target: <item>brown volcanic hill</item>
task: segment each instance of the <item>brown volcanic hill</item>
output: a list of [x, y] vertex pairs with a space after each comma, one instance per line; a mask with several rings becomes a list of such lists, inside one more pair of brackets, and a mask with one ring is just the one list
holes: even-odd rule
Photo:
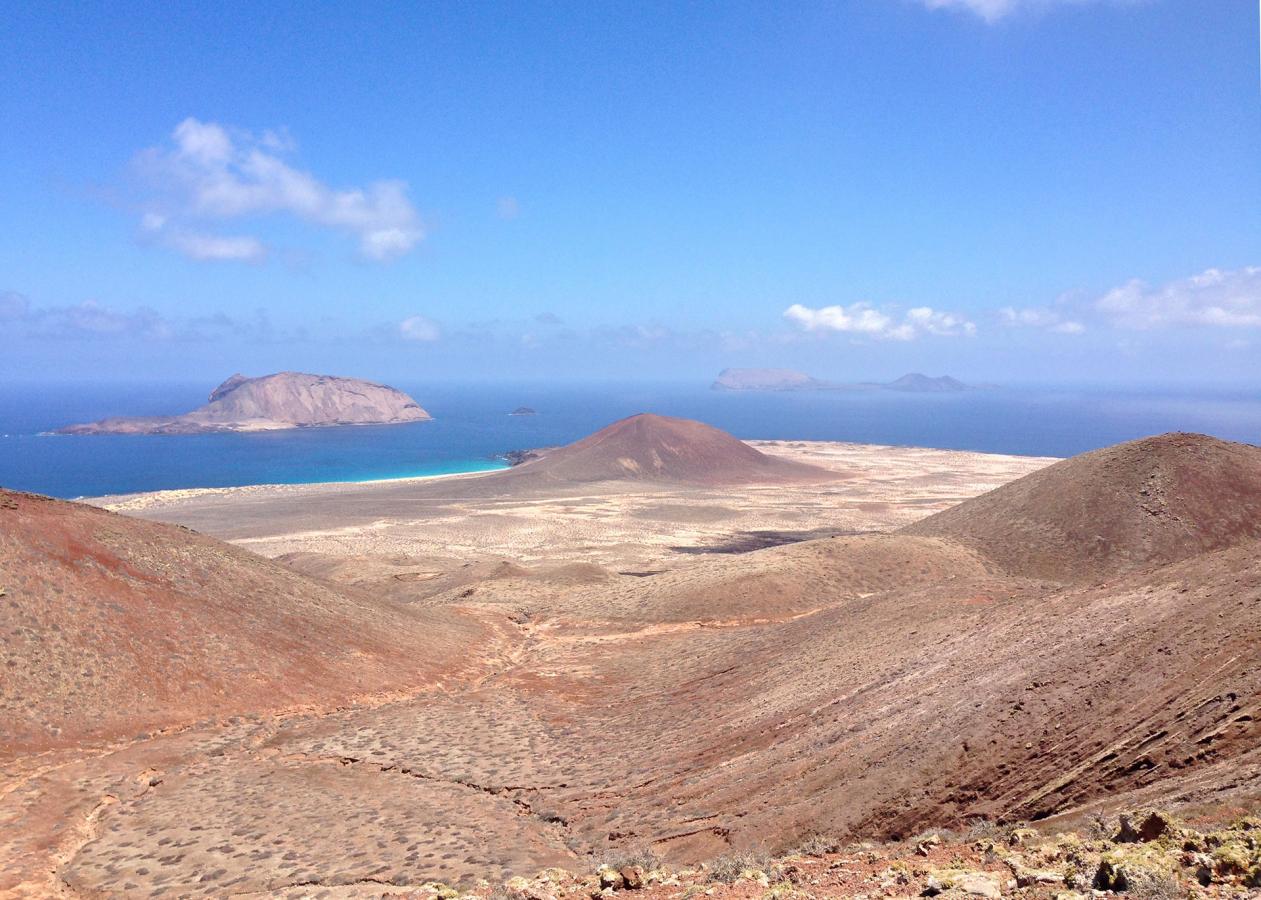
[[119, 737], [207, 718], [340, 701], [373, 692], [414, 690], [443, 667], [458, 667], [463, 651], [478, 631], [457, 614], [424, 611], [377, 601], [352, 590], [314, 581], [245, 551], [178, 527], [132, 519], [84, 505], [0, 490], [0, 698], [0, 756]]
[[360, 424], [394, 424], [426, 420], [432, 417], [409, 396], [391, 387], [351, 378], [290, 372], [284, 372], [255, 378], [235, 374], [211, 392], [207, 405], [184, 415], [168, 418], [111, 418], [92, 423], [67, 426], [59, 431], [68, 434], [117, 433], [191, 433], [232, 430], [262, 430], [303, 427]]
[[[843, 597], [814, 594], [820, 612], [754, 627], [707, 627], [593, 644], [585, 658], [566, 657], [570, 671], [602, 679], [599, 727], [618, 736], [619, 748], [600, 756], [600, 774], [621, 785], [617, 771], [649, 772], [645, 786], [620, 791], [611, 818], [584, 815], [585, 796], [560, 797], [557, 806], [576, 833], [594, 842], [609, 834], [658, 841], [662, 851], [691, 862], [735, 847], [785, 846], [813, 831], [854, 836], [906, 836], [930, 827], [959, 827], [974, 819], [1013, 821], [1042, 818], [1103, 800], [1124, 804], [1128, 795], [1189, 800], [1255, 796], [1261, 789], [1261, 731], [1257, 723], [1261, 567], [1256, 541], [1109, 585], [1079, 588], [960, 572], [960, 577]], [[803, 596], [809, 597], [820, 556], [800, 569]], [[702, 815], [709, 834], [690, 833], [685, 823]]]
[[[752, 848], [787, 849], [814, 831], [839, 837], [908, 836], [928, 828], [1070, 816], [1121, 804], [1256, 805], [1261, 785], [1261, 541], [1229, 538], [1231, 546], [1087, 585], [1014, 577], [957, 538], [868, 534], [801, 543], [706, 560], [648, 577], [576, 577], [571, 593], [525, 594], [526, 569], [497, 562], [482, 573], [503, 595], [463, 588], [437, 603], [515, 604], [516, 644], [470, 678], [451, 677], [442, 690], [369, 708], [189, 731], [43, 770], [5, 793], [8, 828], [0, 828], [0, 894], [14, 871], [32, 883], [92, 895], [287, 895], [325, 886], [337, 896], [377, 896], [383, 883], [402, 889], [507, 876], [649, 846], [662, 857], [691, 863]], [[1124, 521], [1130, 499], [1088, 455], [1075, 460], [1099, 522]], [[1152, 450], [1167, 473], [1220, 454], [1219, 442], [1176, 436]], [[1091, 878], [1077, 845], [1041, 863], [1063, 879]], [[906, 896], [920, 889], [892, 883], [888, 858], [868, 857], [890, 893]], [[1030, 884], [1003, 895], [1046, 900], [1060, 885]], [[160, 548], [125, 558], [141, 574], [157, 569]], [[950, 855], [928, 848], [924, 865], [952, 867]], [[1018, 521], [1039, 511], [999, 502]], [[1, 619], [2, 636], [34, 640]], [[835, 882], [853, 886], [852, 873], [829, 870]], [[101, 515], [98, 532], [120, 521]], [[32, 650], [21, 661], [48, 665]], [[992, 848], [1006, 862], [1011, 845]]]
[[1170, 433], [1090, 452], [1053, 465], [903, 529], [902, 533], [949, 538], [974, 548], [1015, 574], [1072, 582], [1109, 578], [1135, 569], [1166, 564], [1261, 537], [1261, 448], [1196, 434]]
[[766, 455], [727, 433], [697, 421], [645, 413], [625, 418], [579, 441], [547, 452], [496, 477], [500, 480], [569, 482], [574, 483], [623, 480], [686, 483], [705, 485], [799, 481], [825, 481], [838, 477], [835, 472]]

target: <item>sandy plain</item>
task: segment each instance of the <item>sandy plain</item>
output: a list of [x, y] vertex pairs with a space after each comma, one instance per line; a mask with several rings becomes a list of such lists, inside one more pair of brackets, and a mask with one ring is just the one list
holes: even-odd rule
[[[604, 855], [647, 849], [677, 865], [748, 850], [793, 848], [810, 833], [897, 838], [977, 820], [1048, 823], [1125, 793], [1128, 802], [1255, 806], [1261, 787], [1255, 640], [1261, 582], [1255, 547], [1261, 492], [1255, 449], [1177, 434], [1104, 451], [1046, 469], [1051, 460], [889, 447], [773, 442], [757, 448], [830, 470], [814, 483], [713, 487], [658, 483], [559, 484], [495, 474], [372, 484], [250, 488], [97, 499], [114, 511], [183, 525], [238, 544], [238, 548], [83, 506], [9, 496], [0, 513], [46, 523], [13, 557], [31, 573], [9, 583], [14, 657], [64, 683], [83, 663], [63, 634], [87, 635], [69, 595], [114, 598], [159, 637], [222, 678], [212, 718], [175, 684], [140, 730], [0, 758], [0, 896], [434, 896], [433, 882], [483, 888], [554, 865], [589, 873]], [[355, 638], [391, 690], [272, 696], [288, 668]], [[1005, 534], [1018, 529], [1007, 543], [1062, 554], [1049, 578], [1028, 565], [1007, 569], [960, 538]], [[898, 530], [932, 513], [1032, 473], [966, 514], [979, 525], [941, 535]], [[65, 727], [92, 727], [37, 687], [2, 701]], [[107, 683], [145, 699], [153, 677], [108, 660]], [[187, 626], [209, 614], [222, 642], [208, 648]], [[879, 896], [920, 895], [919, 877], [880, 885]], [[47, 590], [50, 548], [60, 548], [62, 591]], [[1047, 900], [1056, 888], [1040, 883], [1010, 895]], [[39, 600], [60, 616], [58, 632], [38, 622]], [[276, 600], [279, 627], [259, 618], [258, 603]], [[298, 625], [317, 613], [327, 624], [304, 636]], [[241, 679], [258, 679], [259, 691], [242, 695]], [[840, 896], [874, 896], [865, 882]], [[1116, 572], [1093, 568], [1099, 561], [1128, 563]], [[1092, 556], [1099, 539], [1115, 551]]]
[[117, 512], [186, 526], [272, 558], [303, 554], [335, 559], [370, 559], [388, 567], [393, 560], [422, 579], [475, 560], [508, 559], [525, 566], [586, 563], [618, 572], [652, 572], [705, 554], [738, 552], [809, 538], [892, 530], [1046, 466], [1056, 459], [959, 451], [832, 442], [750, 441], [761, 452], [830, 469], [842, 477], [827, 483], [707, 487], [617, 482], [557, 487], [544, 491], [496, 493], [496, 472], [347, 484], [276, 485], [181, 490], [92, 498], [87, 501]]

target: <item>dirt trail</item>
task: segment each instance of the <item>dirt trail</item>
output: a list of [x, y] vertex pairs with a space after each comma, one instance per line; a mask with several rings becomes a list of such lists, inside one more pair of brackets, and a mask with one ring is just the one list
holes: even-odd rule
[[474, 690], [516, 664], [526, 639], [518, 627], [497, 610], [468, 610], [490, 637], [474, 656], [476, 666], [405, 689], [372, 692], [329, 705], [302, 704], [268, 714], [157, 730], [152, 734], [82, 749], [49, 751], [35, 756], [7, 760], [0, 776], [0, 829], [0, 896], [78, 896], [80, 892], [61, 877], [60, 870], [98, 836], [102, 818], [121, 803], [135, 804], [163, 782], [162, 773], [186, 769], [207, 758], [259, 757], [259, 749], [280, 733], [298, 724], [416, 702], [431, 696], [456, 696]]

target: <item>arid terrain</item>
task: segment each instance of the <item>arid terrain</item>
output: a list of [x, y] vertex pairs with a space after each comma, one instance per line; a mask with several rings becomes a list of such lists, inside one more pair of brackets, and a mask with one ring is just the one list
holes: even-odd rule
[[[363, 485], [244, 488], [98, 499], [107, 510], [11, 493], [0, 494], [2, 798], [0, 802], [0, 890], [23, 896], [419, 896], [571, 897], [639, 891], [657, 896], [1050, 896], [1093, 889], [1159, 896], [1246, 896], [1261, 879], [1261, 825], [1234, 820], [1258, 807], [1261, 750], [1256, 724], [1261, 629], [1261, 449], [1195, 435], [1165, 435], [1061, 461], [939, 451], [785, 442], [744, 444], [698, 424], [640, 416], [502, 473]], [[1159, 826], [1116, 818], [1138, 808], [1169, 811]]]

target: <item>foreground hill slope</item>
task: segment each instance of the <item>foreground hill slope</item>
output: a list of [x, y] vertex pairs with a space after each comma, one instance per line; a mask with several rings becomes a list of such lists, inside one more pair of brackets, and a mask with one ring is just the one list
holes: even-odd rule
[[427, 420], [431, 416], [408, 395], [391, 387], [351, 378], [291, 372], [283, 372], [254, 378], [236, 374], [212, 391], [207, 404], [187, 414], [166, 418], [110, 418], [98, 422], [67, 426], [59, 431], [68, 434], [123, 433], [196, 433], [210, 431], [242, 431], [359, 424], [395, 424]]
[[[907, 837], [927, 828], [1069, 817], [1142, 804], [1258, 808], [1261, 795], [1261, 541], [1234, 527], [1246, 507], [1249, 449], [1175, 434], [1130, 455], [1130, 444], [1073, 460], [1078, 483], [1059, 482], [1060, 508], [1029, 507], [1025, 489], [982, 498], [995, 521], [1056, 523], [1053, 578], [1026, 577], [962, 536], [852, 534], [709, 559], [642, 578], [589, 571], [533, 601], [519, 591], [530, 573], [505, 562], [424, 602], [502, 622], [508, 602], [517, 640], [489, 666], [447, 679], [445, 689], [380, 705], [208, 727], [132, 743], [111, 757], [87, 755], [74, 767], [29, 779], [8, 794], [26, 804], [7, 831], [22, 877], [86, 894], [299, 895], [317, 886], [336, 896], [379, 896], [383, 884], [429, 896], [433, 879], [464, 885], [647, 846], [670, 860], [693, 862], [753, 849], [792, 847], [813, 831], [845, 838]], [[1168, 500], [1203, 542], [1157, 544], [1170, 562], [1149, 555], [1153, 534], [1129, 524], [1129, 480], [1141, 462], [1170, 477]], [[1063, 526], [1077, 504], [1113, 535], [1110, 557], [1074, 556]], [[1126, 565], [1106, 578], [1066, 581], [1072, 566]], [[895, 895], [919, 894], [912, 888], [889, 870], [878, 879]], [[125, 561], [146, 576], [157, 565], [146, 550]], [[117, 518], [103, 517], [92, 545], [108, 543]], [[1193, 492], [1174, 476], [1192, 470], [1206, 473]], [[1251, 842], [1240, 875], [1261, 861]], [[27, 833], [52, 833], [45, 846], [26, 839]], [[91, 572], [99, 555], [75, 551]], [[1038, 883], [1034, 896], [1049, 900], [1054, 888]], [[484, 584], [511, 587], [487, 596]], [[64, 841], [54, 858], [41, 849]]]
[[816, 467], [766, 455], [723, 431], [697, 421], [645, 413], [626, 418], [572, 444], [552, 450], [495, 477], [498, 481], [572, 483], [615, 481], [663, 482], [708, 485], [830, 480], [837, 477], [835, 473]]
[[180, 528], [128, 518], [82, 505], [0, 490], [0, 755], [123, 736], [205, 718], [343, 700], [368, 692], [409, 690], [457, 660], [477, 631], [456, 614], [399, 607], [312, 580], [242, 550]]
[[1261, 448], [1195, 434], [1173, 433], [1117, 445], [1068, 459], [905, 528], [903, 533], [952, 539], [976, 549], [1012, 573], [1069, 582], [1079, 582], [1110, 578], [1133, 570], [1170, 563], [1261, 536]]

